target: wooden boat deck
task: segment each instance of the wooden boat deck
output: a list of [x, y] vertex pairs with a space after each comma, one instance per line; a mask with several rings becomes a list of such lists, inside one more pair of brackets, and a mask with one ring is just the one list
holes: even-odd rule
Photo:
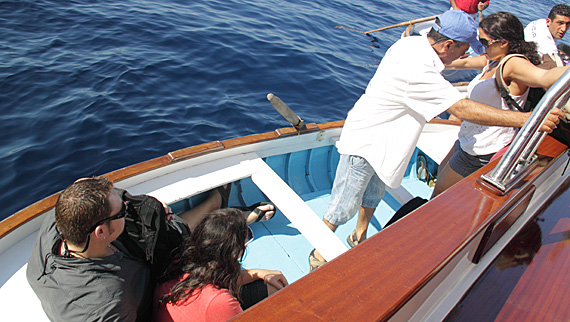
[[[242, 267], [249, 268], [277, 269], [282, 271], [290, 283], [294, 282], [309, 273], [308, 255], [314, 247], [279, 210], [273, 219], [268, 221], [257, 223], [251, 225], [255, 238], [248, 246]], [[329, 202], [331, 189], [339, 157], [337, 150], [333, 145], [307, 151], [303, 151], [270, 157], [264, 160], [301, 198], [321, 219]], [[250, 205], [260, 201], [269, 201], [249, 177], [233, 183], [228, 206], [241, 206]], [[368, 238], [381, 231], [397, 209], [403, 205], [388, 190], [374, 214], [368, 230]], [[428, 199], [433, 189], [425, 183], [416, 179], [415, 163], [411, 161], [401, 187], [414, 196], [421, 196]], [[357, 215], [346, 224], [341, 226], [335, 233], [348, 249], [347, 237], [356, 226]], [[176, 214], [190, 208], [195, 204], [199, 202], [204, 196], [197, 196], [190, 199], [181, 201], [170, 206]], [[433, 173], [437, 166], [435, 162], [428, 157], [429, 168]], [[411, 159], [415, 159], [420, 150], [416, 151]], [[309, 157], [311, 162], [305, 162]]]
[[534, 219], [528, 222], [485, 271], [469, 291], [447, 317], [445, 321], [568, 321], [570, 314], [570, 298], [566, 294], [570, 288], [570, 189], [570, 180], [568, 180], [560, 188], [556, 196], [551, 199]]

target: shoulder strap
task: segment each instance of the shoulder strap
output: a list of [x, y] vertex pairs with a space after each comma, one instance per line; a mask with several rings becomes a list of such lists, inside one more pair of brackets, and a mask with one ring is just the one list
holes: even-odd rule
[[499, 64], [496, 71], [495, 78], [495, 83], [499, 92], [511, 110], [517, 110], [523, 113], [523, 109], [520, 106], [512, 97], [510, 93], [509, 89], [504, 80], [503, 75], [503, 69], [505, 64], [510, 58], [517, 57], [521, 57], [528, 60], [526, 56], [519, 54], [509, 54], [502, 59]]

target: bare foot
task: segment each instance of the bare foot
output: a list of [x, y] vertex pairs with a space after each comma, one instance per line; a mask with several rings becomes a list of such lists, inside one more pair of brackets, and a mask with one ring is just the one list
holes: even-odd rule
[[315, 249], [314, 253], [314, 257], [320, 261], [325, 262], [326, 262], [325, 258]]

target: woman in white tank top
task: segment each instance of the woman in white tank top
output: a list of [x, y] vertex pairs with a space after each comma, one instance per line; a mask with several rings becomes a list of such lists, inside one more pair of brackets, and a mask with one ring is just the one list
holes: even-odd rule
[[[477, 69], [483, 71], [469, 84], [468, 93], [470, 99], [501, 109], [509, 109], [499, 92], [495, 84], [495, 76], [499, 62], [509, 54], [522, 54], [525, 58], [518, 56], [508, 59], [503, 66], [503, 77], [512, 97], [520, 106], [524, 106], [528, 95], [529, 87], [539, 87], [548, 88], [561, 76], [568, 67], [562, 67], [549, 70], [545, 70], [537, 67], [540, 62], [535, 43], [525, 42], [524, 37], [524, 27], [517, 17], [507, 12], [497, 12], [486, 17], [479, 23], [479, 39], [486, 49], [483, 55], [456, 60], [446, 67], [458, 69]], [[458, 141], [439, 166], [438, 177], [432, 198], [462, 179], [488, 163], [492, 156], [511, 142], [517, 132], [515, 128], [479, 125], [463, 120]]]

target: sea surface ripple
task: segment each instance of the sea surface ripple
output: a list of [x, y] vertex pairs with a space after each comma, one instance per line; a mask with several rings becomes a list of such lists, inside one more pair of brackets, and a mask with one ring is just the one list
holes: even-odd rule
[[[362, 93], [387, 48], [398, 39], [403, 28], [387, 30], [370, 37], [351, 31], [333, 28], [338, 25], [367, 30], [440, 13], [450, 8], [447, 0], [408, 1], [322, 0], [306, 1], [230, 0], [120, 1], [74, 0], [68, 1], [21, 0], [0, 2], [0, 187], [1, 219], [62, 189], [78, 178], [102, 174], [196, 144], [270, 131], [287, 125], [266, 99], [267, 93], [275, 93], [307, 121], [317, 123], [344, 119], [347, 112]], [[524, 24], [546, 16], [555, 1], [520, 1], [492, 0], [487, 13], [504, 10], [517, 14]]]

